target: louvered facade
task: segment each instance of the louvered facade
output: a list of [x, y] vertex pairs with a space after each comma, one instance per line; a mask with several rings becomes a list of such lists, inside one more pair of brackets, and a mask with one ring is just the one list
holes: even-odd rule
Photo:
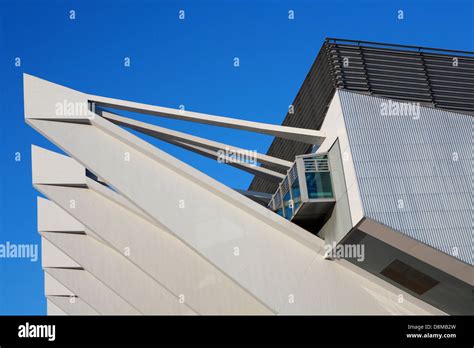
[[[470, 114], [474, 114], [474, 53], [472, 52], [386, 44], [337, 39], [326, 39], [316, 59], [293, 102], [294, 110], [286, 115], [282, 125], [314, 129], [320, 129], [335, 90], [340, 89], [400, 100], [421, 102], [422, 105], [450, 110]], [[277, 156], [293, 162], [295, 155], [307, 153], [310, 149], [309, 145], [288, 140], [275, 139], [268, 150], [268, 154]], [[274, 192], [276, 185], [256, 177], [248, 188], [253, 191]]]

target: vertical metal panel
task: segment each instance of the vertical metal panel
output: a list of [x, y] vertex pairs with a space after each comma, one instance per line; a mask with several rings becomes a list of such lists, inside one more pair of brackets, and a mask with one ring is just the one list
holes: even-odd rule
[[[364, 92], [372, 95], [410, 101], [419, 101], [431, 106], [473, 114], [474, 110], [474, 52], [460, 51], [361, 41], [327, 38], [294, 101], [294, 113], [286, 115], [283, 125], [314, 129], [319, 129], [324, 119], [335, 89]], [[268, 151], [269, 155], [293, 161], [295, 156], [308, 152], [310, 147], [304, 143], [275, 138]], [[266, 181], [260, 177], [255, 177], [250, 186], [250, 191], [274, 192], [278, 186], [274, 183]], [[263, 167], [279, 171], [279, 169], [264, 164]], [[449, 139], [448, 133], [445, 139]]]
[[473, 264], [473, 174], [474, 118], [468, 115], [432, 108], [420, 106], [419, 114], [405, 115], [384, 115], [382, 109], [391, 101], [387, 99], [341, 90], [340, 98], [365, 213], [369, 217], [469, 264]]

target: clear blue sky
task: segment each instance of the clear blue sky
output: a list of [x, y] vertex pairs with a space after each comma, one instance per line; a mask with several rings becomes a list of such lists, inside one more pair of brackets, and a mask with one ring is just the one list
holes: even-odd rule
[[[41, 243], [36, 228], [36, 193], [31, 184], [31, 143], [57, 151], [54, 146], [24, 123], [22, 77], [24, 72], [89, 93], [177, 108], [182, 104], [189, 110], [279, 124], [296, 94], [320, 48], [325, 37], [332, 37], [467, 50], [473, 50], [473, 1], [448, 0], [444, 1], [228, 1], [119, 1], [12, 1], [0, 0], [0, 116], [1, 165], [0, 198], [0, 243]], [[26, 259], [0, 259], [0, 314], [46, 314], [46, 309], [41, 261], [33, 263]], [[140, 118], [194, 134], [264, 152], [272, 141], [270, 137], [200, 125], [141, 116]], [[247, 188], [251, 176], [190, 153], [154, 141], [152, 142], [223, 182], [238, 188]], [[179, 9], [185, 10], [185, 21], [178, 20]], [[130, 56], [131, 67], [125, 68], [122, 61]], [[240, 68], [233, 67], [234, 56], [240, 58]], [[295, 20], [288, 20], [289, 9], [295, 10]], [[76, 20], [69, 20], [69, 10], [76, 11]], [[404, 20], [397, 20], [397, 12], [404, 10]], [[21, 162], [15, 162], [15, 152], [21, 152]], [[15, 67], [15, 57], [21, 58], [21, 67]]]

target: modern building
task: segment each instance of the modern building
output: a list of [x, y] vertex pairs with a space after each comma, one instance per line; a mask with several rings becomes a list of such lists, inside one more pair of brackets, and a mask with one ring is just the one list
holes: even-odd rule
[[[45, 197], [38, 197], [38, 229], [42, 237], [42, 257], [49, 314], [465, 314], [474, 314], [472, 295], [474, 280], [473, 246], [474, 124], [474, 53], [327, 38], [281, 126], [137, 103], [87, 94], [24, 74], [25, 119], [27, 123], [64, 151], [65, 155], [32, 145], [33, 186]], [[275, 138], [266, 155], [121, 116], [121, 110], [211, 125], [266, 134]], [[127, 129], [137, 131], [254, 174], [254, 179], [247, 191], [230, 188], [157, 148]]]

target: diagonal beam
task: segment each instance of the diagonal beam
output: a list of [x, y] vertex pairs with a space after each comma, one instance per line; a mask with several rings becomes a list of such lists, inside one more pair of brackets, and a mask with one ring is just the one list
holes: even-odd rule
[[262, 201], [267, 203], [271, 200], [272, 196], [271, 194], [262, 192], [252, 191], [237, 189], [234, 190], [236, 191], [247, 197], [251, 198], [258, 201]]
[[88, 95], [88, 101], [98, 106], [107, 107], [157, 116], [211, 125], [249, 131], [278, 137], [301, 142], [320, 145], [325, 140], [325, 133], [320, 131], [308, 129], [269, 124], [238, 119], [201, 113], [163, 107], [140, 103], [98, 96], [92, 95]]
[[51, 302], [62, 311], [67, 314], [72, 315], [99, 315], [99, 313], [79, 297], [75, 297], [74, 302], [71, 303], [70, 296], [66, 296], [48, 295], [47, 300]]
[[279, 173], [262, 167], [245, 162], [234, 162], [232, 158], [228, 156], [224, 156], [220, 155], [217, 151], [210, 150], [200, 146], [188, 144], [184, 142], [175, 140], [167, 139], [163, 139], [163, 140], [175, 145], [194, 152], [209, 158], [217, 160], [221, 159], [223, 164], [226, 164], [236, 168], [240, 169], [257, 176], [261, 177], [266, 180], [274, 182], [279, 183], [285, 178], [285, 175]]
[[[116, 124], [127, 127], [162, 140], [167, 141], [167, 139], [176, 140], [181, 142], [199, 146], [205, 148], [216, 151], [221, 150], [227, 150], [234, 153], [244, 153], [248, 150], [222, 143], [180, 132], [124, 117], [118, 115], [104, 110], [100, 110], [101, 116]], [[256, 157], [258, 162], [280, 167], [284, 169], [289, 169], [293, 163], [285, 160], [264, 154], [256, 153]]]
[[[183, 133], [169, 130], [165, 128], [155, 126], [122, 117], [103, 111], [102, 116], [108, 120], [117, 124], [130, 126], [130, 128], [137, 130], [154, 137], [185, 149], [215, 160], [222, 160], [222, 163], [240, 169], [269, 181], [279, 183], [284, 179], [285, 175], [272, 170], [249, 163], [240, 161], [236, 161], [231, 157], [218, 152], [222, 146], [217, 147], [215, 144], [224, 145], [216, 142], [212, 142], [202, 138], [196, 137]], [[231, 149], [246, 151], [235, 147]], [[203, 144], [206, 146], [201, 146]]]

